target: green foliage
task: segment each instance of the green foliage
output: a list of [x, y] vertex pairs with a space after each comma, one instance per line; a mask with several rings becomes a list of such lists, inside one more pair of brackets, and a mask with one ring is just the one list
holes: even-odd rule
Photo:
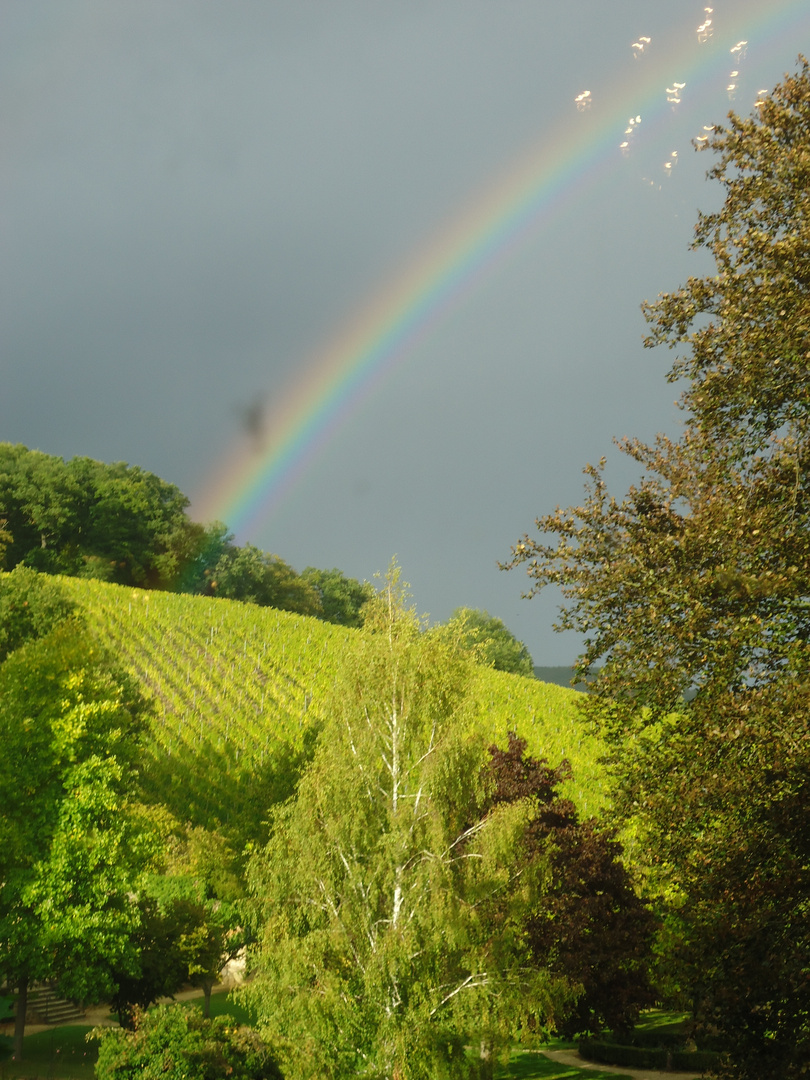
[[211, 595], [297, 612], [306, 615], [318, 615], [320, 611], [320, 601], [316, 590], [279, 557], [262, 551], [250, 544], [243, 546], [226, 548], [214, 567], [208, 586]]
[[41, 637], [59, 622], [75, 612], [75, 606], [57, 582], [26, 567], [19, 566], [9, 574], [0, 574], [0, 664], [13, 651], [28, 640]]
[[181, 569], [173, 584], [174, 591], [196, 595], [212, 595], [214, 591], [211, 586], [216, 579], [216, 568], [221, 558], [229, 552], [235, 549], [234, 538], [224, 523], [216, 521], [207, 525], [197, 533], [195, 550]]
[[161, 901], [150, 894], [149, 883], [140, 881], [138, 890], [131, 902], [133, 920], [129, 935], [129, 955], [113, 961], [110, 967], [110, 982], [113, 988], [108, 996], [112, 1009], [117, 1012], [122, 1028], [132, 1028], [137, 1008], [147, 1008], [160, 998], [173, 995], [188, 981], [190, 962], [197, 951], [191, 945], [200, 927], [199, 909], [177, 897]]
[[[295, 799], [274, 811], [271, 841], [251, 862], [250, 878], [257, 905], [259, 941], [248, 996], [259, 1014], [260, 1028], [273, 1034], [293, 1077], [341, 1077], [354, 1074], [424, 1077], [488, 1075], [521, 1019], [545, 1025], [567, 996], [566, 986], [529, 964], [519, 915], [543, 887], [545, 866], [515, 866], [529, 817], [525, 805], [503, 806], [486, 815], [480, 779], [481, 744], [467, 739], [471, 666], [444, 629], [426, 634], [405, 603], [395, 570], [385, 587], [368, 608], [364, 626], [341, 670], [313, 763], [303, 775]], [[468, 1057], [464, 1046], [481, 1046], [480, 1056]]]
[[[138, 742], [143, 726], [143, 702], [134, 685], [74, 620], [65, 620], [44, 636], [16, 648], [0, 667], [0, 737], [5, 751], [0, 758], [0, 799], [4, 809], [0, 833], [0, 971], [24, 993], [29, 979], [56, 980], [67, 997], [87, 998], [112, 992], [111, 967], [132, 962], [131, 932], [136, 919], [129, 898], [137, 870], [147, 856], [147, 838], [130, 802], [137, 779]], [[23, 1006], [18, 1024], [16, 1053], [21, 1051]]]
[[177, 934], [173, 947], [181, 956], [185, 971], [184, 981], [203, 988], [205, 996], [204, 1013], [208, 1015], [211, 991], [224, 964], [238, 954], [245, 944], [240, 904], [243, 894], [236, 855], [221, 835], [203, 828], [189, 826], [176, 832], [169, 840], [163, 873], [152, 878], [148, 886], [150, 895], [156, 899], [164, 912], [173, 911], [185, 918], [182, 932]]
[[39, 570], [167, 589], [197, 548], [201, 528], [190, 521], [185, 512], [189, 501], [176, 487], [139, 468], [120, 463], [109, 465], [86, 458], [74, 458], [69, 461], [5, 442], [0, 445], [0, 505], [12, 538], [5, 555], [10, 568], [22, 563]]
[[490, 665], [497, 670], [533, 677], [533, 661], [527, 647], [510, 632], [501, 619], [490, 615], [487, 611], [459, 607], [453, 614], [450, 624], [459, 634], [464, 645], [473, 650], [479, 662]]
[[647, 343], [682, 350], [669, 375], [690, 380], [680, 400], [688, 412], [684, 435], [675, 442], [660, 435], [651, 446], [628, 440], [621, 447], [643, 470], [642, 480], [620, 501], [609, 495], [600, 469], [590, 469], [586, 503], [539, 518], [539, 529], [558, 538], [548, 545], [525, 536], [514, 549], [513, 565], [525, 563], [536, 587], [559, 584], [568, 603], [559, 625], [588, 635], [578, 674], [601, 662], [584, 706], [613, 745], [613, 765], [622, 782], [620, 810], [637, 817], [655, 883], [677, 903], [667, 922], [680, 946], [667, 963], [667, 980], [687, 992], [703, 1024], [725, 1035], [732, 1074], [747, 1079], [803, 1076], [810, 1047], [810, 926], [805, 899], [810, 883], [802, 809], [808, 796], [810, 751], [807, 703], [810, 674], [810, 404], [807, 252], [810, 248], [810, 205], [806, 196], [810, 147], [810, 66], [800, 57], [798, 74], [787, 77], [748, 120], [731, 115], [707, 142], [718, 159], [708, 175], [722, 183], [727, 197], [720, 211], [699, 217], [694, 244], [711, 252], [716, 272], [644, 306], [651, 332]]
[[715, 1073], [720, 1065], [720, 1055], [712, 1051], [699, 1051], [647, 1046], [633, 1044], [627, 1045], [612, 1040], [584, 1039], [579, 1042], [580, 1055], [587, 1060], [615, 1066], [620, 1066], [642, 1070], [655, 1070], [659, 1071], [674, 1070], [687, 1072], [691, 1075], [706, 1072]]
[[330, 622], [349, 627], [360, 628], [363, 623], [363, 609], [375, 593], [373, 587], [369, 582], [360, 582], [345, 575], [338, 569], [321, 570], [308, 566], [301, 574], [302, 579], [315, 588], [320, 599], [321, 617]]
[[5, 560], [6, 550], [13, 538], [10, 531], [7, 528], [8, 523], [7, 519], [0, 518], [0, 571], [5, 566]]
[[4, 793], [4, 855], [12, 852], [28, 866], [38, 859], [40, 843], [47, 844], [63, 813], [71, 813], [69, 794], [82, 785], [75, 775], [75, 770], [91, 770], [87, 777], [92, 788], [95, 769], [103, 786], [119, 784], [114, 773], [125, 768], [131, 775], [136, 768], [136, 743], [143, 726], [143, 703], [132, 681], [113, 667], [106, 653], [90, 640], [82, 625], [70, 620], [57, 625], [50, 633], [15, 650], [0, 667], [0, 721], [5, 752], [0, 759], [0, 780]]
[[217, 521], [203, 528], [185, 515], [189, 500], [174, 486], [141, 469], [121, 463], [109, 465], [87, 458], [63, 459], [0, 442], [0, 566], [15, 567], [22, 564], [40, 571], [157, 589], [215, 596], [312, 615], [322, 615], [325, 602], [327, 620], [344, 625], [359, 626], [361, 605], [369, 598], [369, 587], [344, 576], [340, 571], [318, 571], [311, 568], [302, 576], [278, 556], [267, 553], [249, 544], [239, 548], [223, 523]]
[[[183, 569], [175, 585], [176, 591], [198, 595], [215, 596], [325, 618], [322, 608], [322, 596], [316, 576], [313, 580], [307, 573], [300, 575], [283, 560], [249, 544], [239, 548], [223, 523], [216, 522], [207, 526], [201, 534], [195, 555]], [[329, 621], [341, 621], [331, 617]]]
[[204, 989], [204, 1013], [207, 1017], [211, 992], [223, 965], [241, 950], [244, 943], [239, 903], [244, 893], [236, 856], [221, 836], [200, 827], [182, 826], [161, 806], [142, 808], [144, 830], [153, 838], [150, 855], [130, 893], [130, 910], [133, 916], [129, 956], [122, 962], [112, 964], [110, 978], [115, 990], [109, 999], [123, 1026], [131, 1026], [135, 1007], [144, 1008], [190, 984]]
[[725, 188], [725, 202], [718, 212], [699, 215], [693, 247], [707, 249], [715, 260], [716, 274], [688, 280], [686, 286], [643, 307], [652, 330], [646, 343], [682, 350], [669, 373], [670, 382], [684, 377], [690, 381], [682, 396], [683, 407], [691, 413], [686, 423], [707, 436], [731, 443], [740, 458], [767, 452], [772, 436], [806, 426], [810, 410], [810, 328], [807, 323], [808, 257], [810, 250], [810, 217], [807, 206], [808, 146], [810, 139], [810, 66], [801, 56], [797, 74], [787, 76], [747, 119], [729, 113], [726, 126], [717, 124], [705, 148], [717, 156], [707, 175]]
[[228, 1015], [205, 1021], [198, 1012], [176, 1005], [162, 1005], [148, 1012], [136, 1012], [134, 1031], [105, 1028], [96, 1029], [94, 1035], [100, 1042], [96, 1074], [97, 1080], [130, 1080], [134, 1075], [149, 1080], [282, 1080], [282, 1075], [268, 1046], [250, 1028], [235, 1025]]
[[200, 826], [187, 826], [173, 835], [169, 843], [166, 857], [168, 873], [181, 883], [189, 899], [205, 901], [210, 900], [220, 907], [236, 903], [242, 897], [242, 885], [238, 869], [237, 855], [221, 835]]
[[573, 803], [558, 793], [560, 782], [571, 774], [567, 760], [555, 769], [525, 753], [526, 742], [510, 733], [506, 750], [491, 745], [485, 776], [493, 788], [490, 798], [493, 807], [527, 800], [532, 807], [532, 818], [525, 832], [522, 860], [529, 867], [536, 859], [549, 862], [546, 886], [535, 907], [527, 911], [523, 929], [533, 962], [581, 987], [577, 997], [556, 1023], [556, 1030], [565, 1038], [588, 1032], [596, 1035], [605, 1027], [628, 1032], [637, 1020], [640, 1010], [656, 1000], [648, 977], [654, 919], [647, 906], [637, 897], [614, 832], [599, 827], [595, 819], [581, 821]]

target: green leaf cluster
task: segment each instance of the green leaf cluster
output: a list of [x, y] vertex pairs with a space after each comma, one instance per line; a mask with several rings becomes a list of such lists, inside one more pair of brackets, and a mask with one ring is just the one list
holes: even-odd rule
[[533, 677], [533, 661], [527, 647], [512, 634], [501, 620], [485, 611], [467, 608], [458, 608], [454, 612], [449, 623], [458, 633], [463, 644], [472, 651], [479, 662], [491, 666], [496, 670], [518, 674], [529, 678]]
[[59, 622], [76, 613], [75, 605], [58, 584], [47, 577], [23, 566], [18, 566], [12, 573], [0, 575], [0, 664], [13, 651], [28, 641], [41, 637]]
[[5, 548], [6, 565], [11, 569], [21, 563], [38, 570], [167, 589], [193, 554], [201, 531], [185, 514], [189, 500], [173, 485], [144, 470], [121, 463], [109, 465], [79, 456], [68, 461], [17, 445], [0, 442], [0, 507], [10, 539]]
[[22, 584], [32, 584], [26, 615], [29, 640], [19, 644], [27, 628], [13, 603], [8, 609], [6, 642], [18, 644], [0, 665], [0, 735], [5, 750], [0, 760], [0, 943], [0, 971], [21, 991], [14, 1051], [21, 1054], [26, 988], [32, 979], [57, 981], [65, 995], [83, 1000], [113, 992], [112, 967], [129, 967], [135, 960], [130, 936], [137, 920], [129, 897], [138, 871], [149, 856], [149, 843], [136, 810], [139, 742], [144, 729], [144, 702], [133, 680], [122, 672], [89, 634], [86, 625], [75, 617], [56, 619], [73, 607], [51, 581], [38, 592], [29, 573], [10, 575], [15, 603], [24, 595]]
[[149, 1080], [283, 1080], [271, 1049], [248, 1027], [237, 1025], [227, 1014], [208, 1021], [195, 1010], [188, 1010], [177, 1004], [159, 1006], [148, 1012], [136, 1012], [134, 1030], [112, 1029], [96, 1029], [93, 1035], [100, 1043], [96, 1074], [97, 1080], [130, 1080], [134, 1075]]
[[175, 585], [178, 591], [213, 596], [312, 615], [321, 615], [322, 611], [319, 595], [313, 585], [278, 556], [267, 553], [250, 544], [238, 547], [224, 524], [216, 522], [205, 529], [200, 538], [194, 556], [183, 569]]
[[347, 577], [343, 572], [336, 568], [329, 570], [321, 570], [308, 566], [301, 574], [301, 578], [316, 589], [320, 599], [321, 611], [320, 617], [329, 622], [344, 626], [358, 628], [363, 624], [365, 605], [373, 598], [374, 590], [372, 584]]

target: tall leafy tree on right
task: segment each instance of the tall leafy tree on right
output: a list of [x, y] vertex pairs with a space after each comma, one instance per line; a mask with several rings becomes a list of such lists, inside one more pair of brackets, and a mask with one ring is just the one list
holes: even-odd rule
[[621, 499], [609, 495], [601, 465], [588, 468], [584, 503], [538, 518], [540, 534], [517, 542], [509, 566], [524, 565], [532, 579], [531, 595], [550, 583], [561, 587], [565, 601], [557, 628], [579, 630], [587, 637], [576, 675], [594, 682], [584, 705], [612, 744], [620, 810], [645, 837], [651, 873], [672, 901], [669, 939], [679, 942], [668, 962], [701, 1024], [725, 1040], [724, 1075], [756, 1079], [805, 1076], [810, 1056], [810, 686], [810, 66], [801, 56], [796, 69], [744, 119], [731, 113], [705, 146], [717, 156], [707, 176], [723, 185], [726, 198], [719, 212], [699, 215], [693, 245], [712, 254], [716, 271], [642, 306], [649, 326], [648, 346], [665, 344], [677, 354], [667, 379], [686, 382], [680, 400], [686, 414], [683, 435], [675, 441], [660, 434], [651, 445], [625, 439], [618, 447], [638, 464], [642, 478]]

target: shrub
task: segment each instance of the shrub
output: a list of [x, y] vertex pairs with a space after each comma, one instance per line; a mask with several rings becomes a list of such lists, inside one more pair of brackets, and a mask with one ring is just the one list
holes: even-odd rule
[[[602, 1039], [581, 1039], [579, 1045], [579, 1052], [584, 1059], [602, 1064], [641, 1069], [694, 1071], [695, 1075], [716, 1067], [721, 1055], [712, 1051], [690, 1051], [682, 1049], [672, 1049], [672, 1032], [665, 1045], [657, 1047], [633, 1044], [623, 1045], [610, 1041], [609, 1037]], [[639, 1031], [630, 1037], [636, 1044]]]
[[582, 1039], [579, 1043], [579, 1054], [587, 1060], [605, 1064], [643, 1069], [663, 1070], [667, 1068], [667, 1050], [620, 1045], [605, 1041], [592, 1039]]
[[706, 1050], [698, 1050], [696, 1051], [674, 1051], [671, 1056], [670, 1067], [674, 1070], [694, 1071], [695, 1073], [716, 1070], [721, 1056], [718, 1052]]
[[686, 1032], [682, 1030], [662, 1030], [655, 1028], [646, 1030], [637, 1028], [626, 1036], [620, 1036], [615, 1031], [608, 1037], [608, 1041], [639, 1047], [672, 1050], [681, 1050], [685, 1049], [687, 1038]]
[[268, 1047], [251, 1028], [238, 1025], [227, 1014], [208, 1021], [196, 1010], [187, 1010], [177, 1004], [159, 1006], [149, 1011], [136, 1010], [133, 1030], [113, 1029], [95, 1029], [92, 1036], [101, 1042], [96, 1070], [97, 1080], [129, 1080], [134, 1076], [147, 1080], [277, 1080], [284, 1078]]

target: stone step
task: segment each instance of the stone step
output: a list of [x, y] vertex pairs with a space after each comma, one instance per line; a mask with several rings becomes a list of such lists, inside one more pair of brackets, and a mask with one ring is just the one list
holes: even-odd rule
[[59, 1024], [83, 1018], [85, 1014], [84, 1009], [75, 1003], [61, 998], [48, 986], [36, 986], [29, 989], [27, 1015], [32, 1021], [35, 1015], [41, 1023], [50, 1024]]

